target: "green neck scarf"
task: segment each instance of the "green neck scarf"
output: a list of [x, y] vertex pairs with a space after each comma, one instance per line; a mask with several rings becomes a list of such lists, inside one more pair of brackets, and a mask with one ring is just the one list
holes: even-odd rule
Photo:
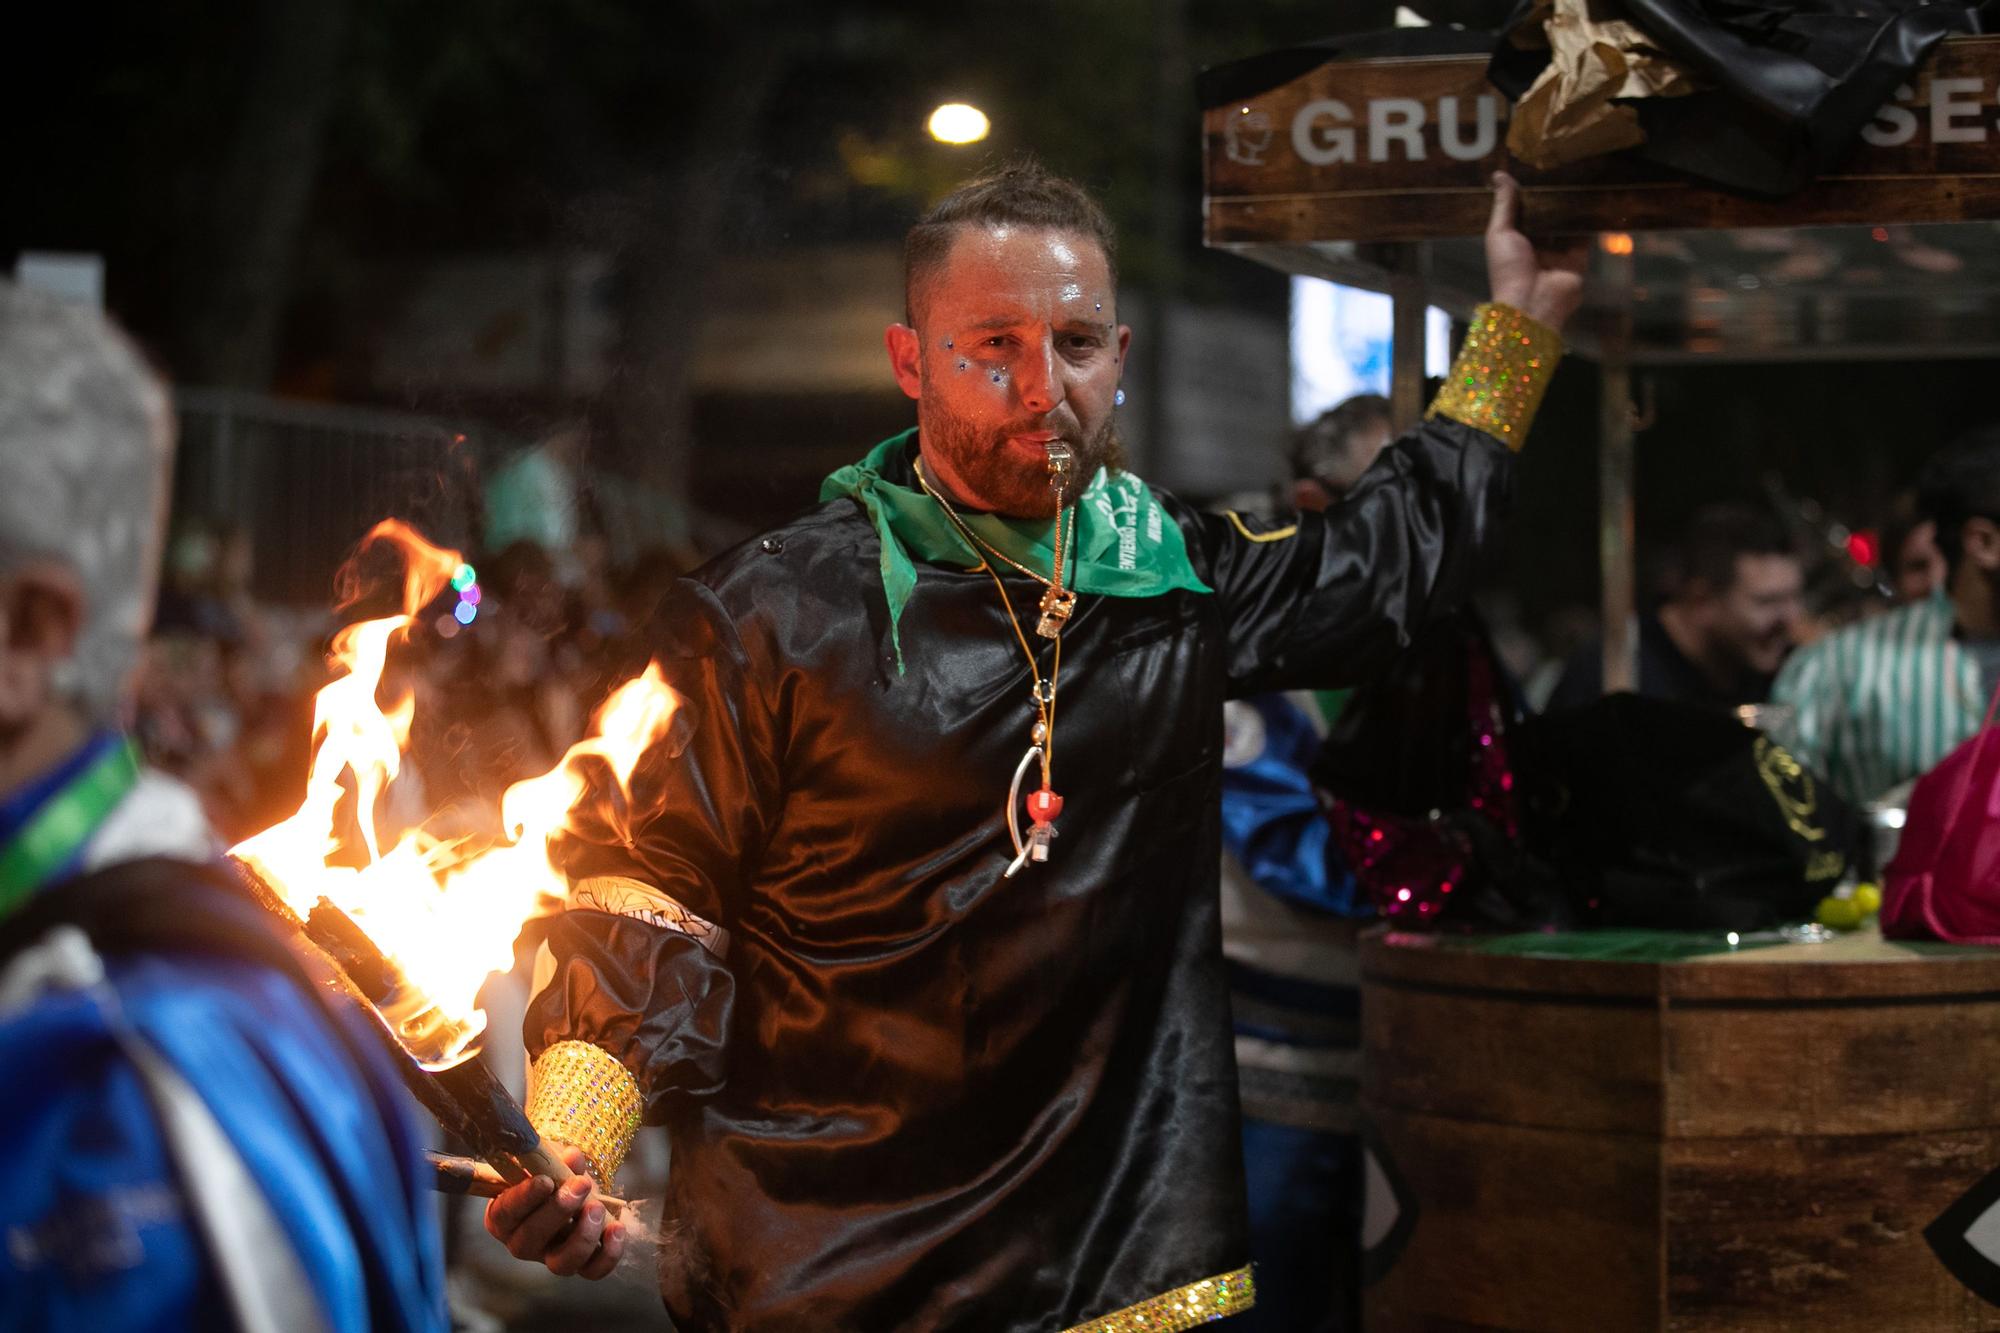
[[[1179, 526], [1136, 475], [1101, 470], [1075, 503], [1075, 566], [1068, 585], [1079, 593], [1126, 597], [1151, 597], [1176, 589], [1206, 594], [1212, 591], [1193, 570]], [[881, 472], [896, 465], [918, 434], [914, 428], [877, 445], [863, 460], [834, 472], [821, 484], [821, 502], [844, 496], [860, 501], [879, 534], [881, 571], [899, 674], [903, 669], [898, 620], [917, 582], [914, 559], [971, 569], [984, 564], [984, 556], [965, 541], [937, 502], [920, 491], [885, 480]], [[1012, 519], [992, 514], [961, 512], [961, 517], [977, 538], [1032, 570], [1052, 568], [1054, 519]]]

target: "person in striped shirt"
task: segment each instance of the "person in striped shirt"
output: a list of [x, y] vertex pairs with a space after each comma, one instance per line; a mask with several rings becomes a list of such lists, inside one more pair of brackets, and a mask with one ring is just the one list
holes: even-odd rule
[[2000, 685], [2000, 425], [1967, 435], [1928, 463], [1918, 483], [1919, 507], [1936, 523], [1935, 540], [1947, 563], [1944, 584], [1930, 596], [1845, 628], [1794, 654], [1776, 680], [1772, 700], [1795, 710], [1787, 739], [1801, 761], [1821, 773], [1844, 796], [1859, 803], [1879, 800], [1928, 770], [1979, 729], [1988, 701]]

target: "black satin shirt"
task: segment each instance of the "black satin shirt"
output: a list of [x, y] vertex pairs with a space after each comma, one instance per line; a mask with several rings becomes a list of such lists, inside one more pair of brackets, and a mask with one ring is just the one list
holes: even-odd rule
[[[900, 622], [905, 673], [890, 649], [877, 534], [857, 503], [843, 498], [717, 559], [673, 588], [657, 615], [656, 653], [685, 704], [678, 736], [641, 766], [623, 838], [608, 822], [563, 849], [576, 892], [550, 935], [555, 969], [526, 1020], [531, 1055], [565, 1038], [599, 1043], [640, 1080], [648, 1121], [669, 1127], [672, 1155], [661, 1278], [667, 1305], [683, 1332], [966, 1330], [1052, 1333], [1247, 1263], [1236, 1084], [1218, 921], [1220, 704], [1233, 695], [1351, 683], [1388, 663], [1415, 626], [1461, 600], [1506, 502], [1510, 455], [1487, 435], [1441, 420], [1401, 438], [1339, 507], [1269, 532], [1162, 497], [1210, 594], [1082, 598], [1062, 639], [1052, 784], [1065, 800], [1051, 859], [1007, 880], [1006, 793], [1035, 721], [1027, 663], [991, 576], [924, 563]], [[1047, 675], [1054, 656], [1033, 633], [1040, 585], [1009, 575], [1006, 590]]]

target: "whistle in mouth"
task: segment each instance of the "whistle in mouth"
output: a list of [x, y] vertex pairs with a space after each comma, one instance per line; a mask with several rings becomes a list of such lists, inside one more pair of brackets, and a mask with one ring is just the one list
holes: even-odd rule
[[1064, 488], [1069, 474], [1073, 456], [1067, 444], [1059, 439], [1049, 441], [1045, 444], [1048, 470], [1052, 479], [1052, 486], [1059, 492]]

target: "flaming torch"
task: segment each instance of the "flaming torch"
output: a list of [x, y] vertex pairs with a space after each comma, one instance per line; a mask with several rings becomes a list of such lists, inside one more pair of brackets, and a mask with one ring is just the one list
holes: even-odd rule
[[677, 701], [655, 664], [614, 691], [594, 717], [591, 732], [546, 773], [511, 786], [501, 801], [502, 838], [487, 847], [443, 840], [417, 826], [384, 838], [385, 798], [399, 775], [414, 713], [414, 695], [407, 694], [385, 709], [377, 700], [391, 649], [406, 641], [415, 616], [461, 568], [458, 553], [434, 546], [406, 525], [387, 519], [362, 541], [390, 543], [403, 558], [402, 613], [349, 625], [334, 638], [331, 651], [339, 675], [316, 696], [313, 752], [305, 799], [296, 814], [233, 847], [230, 853], [255, 897], [309, 945], [327, 984], [366, 1006], [401, 1053], [407, 1079], [419, 1100], [493, 1168], [492, 1174], [459, 1168], [456, 1183], [477, 1188], [541, 1173], [561, 1184], [571, 1173], [500, 1083], [471, 1055], [487, 1020], [475, 997], [489, 975], [512, 968], [516, 938], [527, 920], [562, 907], [567, 882], [550, 860], [550, 839], [568, 828], [592, 789], [591, 767], [603, 765], [626, 797], [638, 760], [672, 728]]

